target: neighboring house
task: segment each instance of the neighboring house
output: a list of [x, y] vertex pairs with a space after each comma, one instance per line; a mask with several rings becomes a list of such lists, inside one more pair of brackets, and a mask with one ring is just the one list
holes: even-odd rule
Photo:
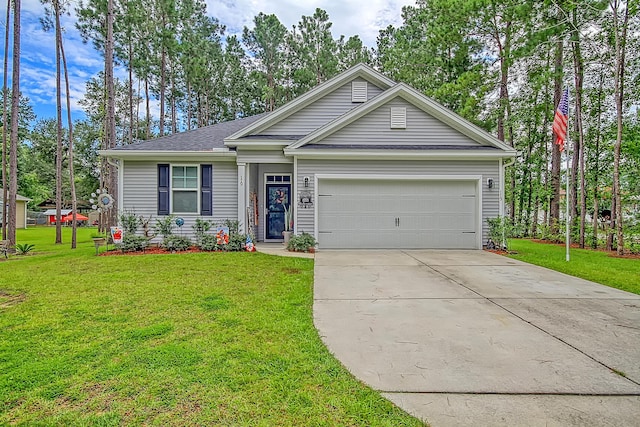
[[[16, 227], [26, 229], [27, 227], [27, 204], [31, 199], [20, 195], [16, 195]], [[6, 204], [3, 201], [3, 196], [0, 192], [0, 225], [2, 222], [2, 217], [3, 209], [8, 208], [8, 200]], [[9, 212], [7, 209], [7, 214]]]
[[213, 220], [238, 219], [244, 231], [251, 230], [259, 241], [281, 241], [287, 210], [293, 208], [292, 222], [295, 233], [308, 232], [317, 238], [320, 248], [481, 248], [488, 237], [486, 219], [502, 215], [504, 204], [504, 165], [515, 158], [515, 150], [407, 85], [393, 81], [365, 65], [357, 65], [272, 112], [107, 150], [100, 153], [119, 163], [118, 207], [141, 215], [158, 217], [173, 214], [185, 220], [184, 233], [189, 233], [197, 217]]

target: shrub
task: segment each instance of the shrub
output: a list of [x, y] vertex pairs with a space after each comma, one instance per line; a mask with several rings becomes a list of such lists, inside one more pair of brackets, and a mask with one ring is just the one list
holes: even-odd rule
[[191, 241], [187, 237], [176, 235], [170, 235], [164, 238], [161, 246], [166, 249], [172, 252], [180, 251], [184, 251], [189, 249], [191, 245]]
[[300, 252], [309, 252], [317, 246], [317, 242], [313, 236], [305, 232], [300, 233], [302, 234], [291, 236], [287, 246], [287, 250], [291, 251]]
[[135, 234], [138, 228], [141, 224], [141, 218], [133, 212], [129, 211], [123, 211], [119, 216], [119, 220], [125, 233], [125, 235], [130, 234]]
[[211, 251], [220, 250], [221, 248], [217, 243], [217, 239], [215, 235], [206, 234], [199, 240], [197, 244], [200, 249], [204, 251]]
[[229, 233], [230, 235], [237, 234], [239, 233], [239, 229], [240, 223], [238, 220], [234, 220], [226, 219], [221, 224], [229, 228]]
[[508, 250], [509, 243], [509, 239], [513, 237], [517, 234], [517, 227], [512, 224], [510, 219], [506, 217], [497, 217], [493, 218], [487, 218], [487, 222], [489, 226], [489, 236], [490, 242], [487, 242], [487, 247], [490, 248], [492, 243], [497, 248]]
[[125, 233], [121, 244], [117, 245], [118, 248], [124, 252], [128, 251], [132, 251], [136, 252], [138, 251], [142, 251], [148, 247], [149, 241], [143, 236], [138, 236], [132, 233], [132, 234]]
[[211, 221], [200, 219], [202, 218], [197, 218], [193, 226], [192, 227], [196, 241], [199, 244], [204, 237], [205, 237], [207, 232], [211, 229], [212, 225]]
[[170, 215], [163, 218], [158, 219], [154, 228], [154, 232], [163, 236], [164, 239], [167, 239], [168, 237], [173, 235], [173, 231], [175, 227], [175, 215]]
[[30, 252], [35, 248], [35, 244], [24, 243], [26, 244], [16, 244], [15, 247], [17, 256], [18, 255], [26, 255]]
[[225, 250], [230, 251], [242, 251], [245, 249], [246, 239], [246, 235], [235, 233], [230, 233], [229, 242], [226, 246]]

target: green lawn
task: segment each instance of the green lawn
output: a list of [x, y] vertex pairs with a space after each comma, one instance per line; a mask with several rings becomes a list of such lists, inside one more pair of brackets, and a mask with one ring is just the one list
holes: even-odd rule
[[257, 253], [220, 253], [95, 257], [89, 229], [79, 229], [78, 250], [69, 250], [70, 230], [65, 230], [65, 245], [53, 246], [54, 228], [33, 228], [19, 232], [18, 243], [36, 243], [35, 254], [0, 261], [0, 425], [83, 426], [140, 425], [213, 425], [236, 426], [367, 425], [397, 426], [423, 425], [356, 380], [327, 352], [312, 323], [313, 261], [306, 259], [275, 257]]
[[565, 259], [566, 250], [564, 245], [539, 243], [524, 239], [512, 239], [510, 243], [510, 249], [518, 253], [510, 257], [548, 268], [633, 293], [640, 294], [640, 259], [627, 259], [611, 257], [607, 252], [577, 249], [571, 249], [569, 263]]

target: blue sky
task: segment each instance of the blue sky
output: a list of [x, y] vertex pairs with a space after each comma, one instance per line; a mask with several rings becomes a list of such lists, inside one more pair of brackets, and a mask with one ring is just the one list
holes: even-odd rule
[[[301, 15], [312, 15], [315, 9], [319, 7], [327, 11], [333, 24], [333, 37], [358, 35], [369, 47], [374, 47], [379, 30], [391, 24], [396, 25], [401, 22], [401, 10], [403, 5], [414, 4], [413, 0], [207, 0], [207, 10], [209, 15], [217, 17], [227, 28], [227, 34], [241, 34], [244, 25], [251, 27], [253, 17], [260, 12], [275, 14], [288, 29], [299, 22]], [[33, 107], [38, 118], [55, 117], [55, 57], [53, 32], [43, 32], [39, 19], [43, 14], [44, 7], [39, 0], [22, 0], [21, 77], [20, 81], [22, 93], [30, 98]], [[69, 71], [73, 118], [85, 117], [78, 102], [82, 99], [87, 81], [103, 69], [103, 59], [91, 44], [84, 44], [75, 26], [75, 16], [63, 16], [64, 37], [65, 49]], [[6, 2], [2, 2], [1, 17], [3, 34], [5, 26]], [[116, 70], [116, 76], [126, 78], [124, 70]], [[4, 56], [4, 44], [0, 43], [0, 54]], [[9, 81], [11, 81], [11, 59], [9, 65]], [[77, 1], [71, 1], [72, 8], [76, 6]]]

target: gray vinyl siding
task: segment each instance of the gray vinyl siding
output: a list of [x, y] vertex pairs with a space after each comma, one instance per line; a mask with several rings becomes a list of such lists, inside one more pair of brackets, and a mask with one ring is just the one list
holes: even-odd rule
[[[261, 130], [258, 134], [263, 135], [306, 135], [347, 112], [352, 109], [363, 104], [351, 102], [351, 81], [350, 81], [329, 94], [296, 112], [272, 126], [266, 129]], [[382, 89], [368, 82], [367, 97], [370, 99], [382, 93]], [[353, 80], [360, 81], [365, 81], [359, 78]]]
[[[352, 145], [388, 145], [392, 144], [407, 145], [440, 145], [477, 146], [478, 143], [401, 98], [395, 99], [376, 109], [365, 116], [348, 125], [322, 140], [314, 143], [321, 144]], [[406, 107], [406, 119], [407, 125], [406, 129], [390, 129], [390, 111], [392, 107]]]
[[[157, 165], [164, 162], [138, 161], [124, 161], [123, 179], [122, 210], [141, 215], [147, 218], [151, 217], [150, 225], [155, 225], [158, 218], [157, 211], [158, 194], [157, 181]], [[183, 165], [187, 164], [199, 165], [203, 163], [211, 163], [213, 167], [213, 216], [201, 218], [216, 221], [237, 218], [237, 167], [235, 162], [174, 162]], [[197, 218], [202, 217], [197, 214], [180, 214], [179, 216], [185, 219], [185, 223], [181, 230], [184, 235], [192, 236], [192, 226]], [[154, 241], [160, 241], [157, 237]]]
[[293, 159], [290, 157], [285, 157], [282, 147], [276, 150], [249, 150], [238, 148], [237, 153], [237, 163], [293, 163]]
[[[305, 176], [310, 177], [309, 187], [303, 190], [311, 191], [315, 197], [314, 178], [316, 174], [344, 174], [379, 175], [381, 179], [386, 175], [454, 175], [459, 176], [468, 175], [481, 176], [482, 194], [482, 242], [485, 243], [488, 237], [487, 218], [498, 217], [500, 210], [500, 193], [502, 184], [499, 180], [499, 161], [456, 161], [452, 160], [426, 161], [360, 161], [338, 160], [309, 160], [299, 159], [296, 184], [298, 193], [304, 188], [303, 180]], [[304, 232], [313, 233], [315, 226], [314, 216], [315, 208], [298, 208], [297, 212], [296, 233]], [[495, 186], [491, 189], [487, 189], [487, 178], [492, 178]]]

